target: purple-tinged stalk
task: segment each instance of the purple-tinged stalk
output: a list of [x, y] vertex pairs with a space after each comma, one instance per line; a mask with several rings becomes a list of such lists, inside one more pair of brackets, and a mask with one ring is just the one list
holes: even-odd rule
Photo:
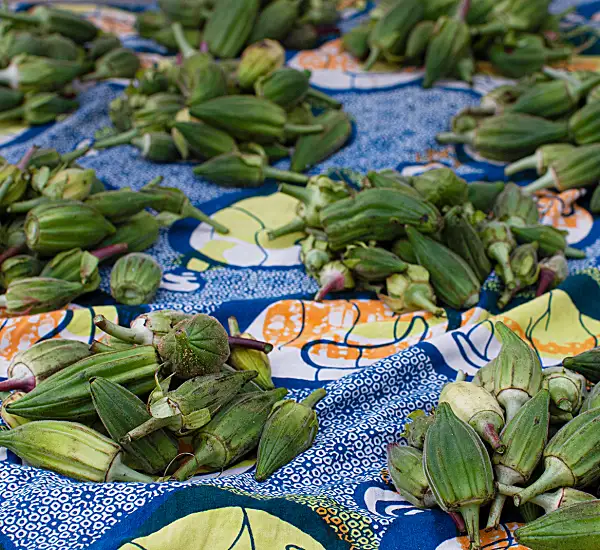
[[260, 351], [264, 353], [270, 353], [273, 349], [273, 345], [269, 343], [247, 338], [235, 336], [229, 336], [228, 339], [230, 347], [234, 346], [243, 348], [247, 349]]

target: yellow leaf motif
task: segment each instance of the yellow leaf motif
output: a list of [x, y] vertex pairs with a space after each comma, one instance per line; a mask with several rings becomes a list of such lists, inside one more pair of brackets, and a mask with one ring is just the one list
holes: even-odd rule
[[284, 550], [292, 548], [296, 550], [325, 550], [323, 546], [298, 528], [264, 511], [237, 507], [225, 507], [191, 514], [177, 520], [148, 536], [136, 539], [122, 546], [119, 550], [164, 550], [168, 548], [180, 550], [250, 550], [255, 549]]
[[190, 236], [190, 246], [209, 260], [237, 267], [266, 266], [288, 266], [300, 264], [299, 249], [294, 250], [295, 243], [302, 237], [302, 233], [294, 233], [272, 240], [267, 238], [267, 231], [289, 223], [296, 217], [297, 200], [279, 192], [268, 196], [246, 198], [216, 213], [213, 218], [230, 228], [230, 233], [226, 235], [219, 235], [207, 230], [202, 223]]

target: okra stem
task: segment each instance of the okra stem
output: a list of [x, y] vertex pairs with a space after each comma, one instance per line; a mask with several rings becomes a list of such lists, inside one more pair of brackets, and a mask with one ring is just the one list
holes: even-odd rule
[[65, 154], [61, 155], [61, 162], [67, 164], [68, 164], [77, 159], [83, 156], [90, 150], [91, 146], [85, 146]]
[[179, 50], [181, 53], [184, 59], [189, 58], [198, 53], [187, 41], [184, 34], [183, 28], [181, 23], [177, 22], [172, 24], [171, 29], [172, 27], [173, 34]]
[[122, 460], [122, 453], [118, 453], [110, 467], [106, 475], [106, 482], [115, 481], [134, 482], [151, 483], [155, 480], [149, 476], [136, 471], [124, 464]]
[[585, 252], [579, 249], [577, 249], [573, 247], [567, 246], [564, 251], [564, 255], [568, 258], [575, 259], [583, 259], [587, 257]]
[[490, 529], [495, 528], [499, 525], [502, 513], [507, 497], [501, 494], [497, 494], [490, 508], [486, 529]]
[[164, 180], [164, 176], [160, 175], [162, 176], [157, 176], [154, 178], [149, 182], [145, 184], [143, 188], [155, 188], [160, 187], [160, 183]]
[[373, 47], [371, 50], [369, 55], [363, 67], [364, 71], [369, 71], [375, 63], [376, 63], [380, 56], [381, 51], [379, 47]]
[[132, 141], [133, 138], [137, 137], [140, 133], [139, 129], [134, 128], [134, 129], [124, 132], [115, 136], [110, 136], [106, 138], [96, 141], [93, 146], [96, 149], [102, 149], [121, 145], [128, 144]]
[[22, 171], [25, 170], [28, 164], [32, 157], [38, 149], [37, 145], [32, 147], [28, 149], [28, 150], [18, 163], [17, 168]]
[[289, 124], [289, 123], [284, 126], [285, 132], [291, 134], [300, 136], [303, 135], [309, 135], [316, 134], [320, 133], [324, 131], [324, 126], [319, 124], [307, 125]]
[[465, 505], [460, 508], [460, 511], [464, 519], [468, 535], [471, 542], [470, 550], [477, 550], [481, 549], [479, 531], [479, 518], [480, 504], [471, 504], [469, 505]]
[[436, 134], [436, 138], [437, 142], [441, 144], [472, 144], [473, 141], [474, 133], [470, 132], [459, 134], [452, 132], [444, 132]]
[[112, 352], [116, 350], [115, 349], [108, 345], [96, 340], [94, 340], [90, 346], [90, 351], [95, 354], [98, 353]]
[[142, 424], [127, 433], [119, 442], [122, 445], [127, 445], [134, 441], [138, 440], [158, 430], [168, 426], [173, 421], [173, 417], [160, 418], [152, 417]]
[[341, 109], [342, 105], [341, 103], [328, 95], [314, 88], [310, 87], [308, 91], [306, 96], [309, 100], [312, 99], [318, 102], [325, 103], [330, 107], [334, 109]]
[[263, 173], [266, 178], [271, 178], [280, 181], [285, 181], [293, 183], [304, 184], [308, 183], [309, 177], [305, 175], [283, 170], [280, 170], [266, 165], [263, 169]]
[[519, 172], [527, 170], [534, 169], [537, 167], [537, 153], [532, 155], [524, 158], [510, 164], [506, 166], [504, 172], [506, 176], [511, 176]]
[[284, 183], [280, 185], [278, 191], [285, 194], [290, 196], [307, 205], [308, 205], [311, 200], [313, 195], [309, 189], [304, 188], [290, 185]]
[[28, 200], [16, 202], [11, 204], [7, 209], [8, 213], [25, 213], [39, 205], [52, 201], [49, 197], [41, 196], [36, 198]]
[[207, 215], [199, 209], [189, 204], [187, 204], [183, 209], [181, 213], [182, 217], [189, 217], [205, 223], [214, 228], [218, 233], [223, 234], [227, 234], [231, 231], [227, 227], [212, 219]]
[[122, 254], [128, 251], [128, 243], [120, 243], [111, 245], [91, 251], [90, 253], [94, 256], [101, 262], [114, 256], [118, 254]]
[[232, 316], [228, 318], [228, 326], [230, 334], [230, 336], [238, 336], [240, 335], [240, 331], [239, 326], [237, 319], [233, 316]]
[[31, 376], [23, 378], [10, 378], [4, 381], [0, 382], [0, 391], [7, 391], [16, 390], [26, 392], [33, 390], [36, 385], [35, 377]]
[[495, 428], [491, 423], [487, 423], [484, 427], [485, 441], [487, 441], [497, 453], [502, 454], [505, 452], [506, 446], [502, 442]]
[[502, 495], [507, 496], [513, 497], [521, 491], [522, 491], [522, 488], [513, 485], [509, 485], [498, 482], [496, 484], [498, 491], [498, 493]]
[[94, 317], [93, 321], [96, 327], [111, 336], [132, 344], [142, 344], [143, 342], [135, 331], [130, 328], [123, 327], [112, 322], [105, 318], [103, 315], [99, 314]]
[[12, 175], [6, 178], [0, 185], [0, 202], [2, 202], [5, 197], [8, 193], [9, 189], [12, 184], [14, 179]]
[[559, 487], [573, 486], [575, 481], [574, 475], [568, 466], [559, 459], [554, 457], [545, 460], [545, 469], [543, 473], [533, 484], [519, 492], [514, 497], [514, 502], [517, 507], [529, 501], [533, 498], [538, 495]]
[[531, 194], [537, 191], [551, 188], [556, 186], [554, 174], [550, 169], [545, 174], [530, 184], [524, 187], [522, 190], [525, 194]]
[[268, 231], [268, 236], [269, 240], [273, 240], [280, 237], [297, 232], [302, 232], [306, 228], [306, 224], [302, 218], [297, 217], [287, 224], [273, 230]]
[[418, 288], [412, 289], [409, 288], [407, 291], [407, 299], [410, 294], [410, 301], [411, 305], [417, 306], [423, 310], [431, 313], [437, 317], [441, 317], [445, 315], [445, 311], [443, 308], [437, 307], [435, 303], [429, 299], [423, 290]]
[[316, 390], [314, 390], [310, 395], [300, 402], [304, 405], [313, 409], [317, 403], [323, 399], [326, 395], [326, 391], [324, 388], [320, 388]]
[[3, 252], [0, 256], [0, 266], [2, 266], [3, 262], [7, 259], [17, 255], [24, 251], [26, 247], [24, 243], [16, 246], [10, 247]]
[[199, 448], [195, 449], [194, 456], [184, 463], [173, 475], [174, 478], [179, 481], [184, 481], [193, 476], [200, 467], [210, 461], [214, 454], [212, 447], [204, 442]]
[[495, 260], [501, 269], [503, 277], [502, 277], [506, 286], [510, 290], [516, 289], [516, 283], [513, 271], [510, 262], [510, 252], [505, 243], [496, 243], [491, 245], [488, 251], [488, 254], [491, 259]]
[[550, 67], [544, 67], [542, 70], [543, 74], [553, 79], [560, 80], [564, 80], [572, 83], [576, 85], [582, 84], [577, 80], [567, 73], [567, 72]]
[[497, 305], [498, 309], [502, 310], [503, 309], [504, 309], [512, 299], [514, 295], [514, 291], [509, 289], [505, 289], [498, 300]]
[[248, 338], [245, 338], [237, 336], [229, 336], [228, 338], [230, 346], [234, 346], [243, 348], [248, 349], [260, 351], [264, 353], [269, 353], [273, 348], [272, 344]]

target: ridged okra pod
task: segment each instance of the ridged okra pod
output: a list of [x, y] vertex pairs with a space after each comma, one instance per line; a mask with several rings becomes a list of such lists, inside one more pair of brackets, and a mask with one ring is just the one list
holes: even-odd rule
[[373, 240], [392, 241], [405, 233], [404, 225], [416, 226], [420, 232], [434, 233], [441, 227], [442, 218], [436, 207], [426, 201], [411, 197], [392, 189], [366, 189], [353, 197], [337, 201], [323, 209], [321, 213], [321, 222], [327, 236], [331, 250], [339, 250], [357, 241]]

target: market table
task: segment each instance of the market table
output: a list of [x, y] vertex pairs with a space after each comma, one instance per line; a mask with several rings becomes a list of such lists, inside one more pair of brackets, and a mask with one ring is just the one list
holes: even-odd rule
[[[143, 160], [135, 148], [124, 146], [87, 154], [79, 164], [94, 169], [108, 188], [140, 187], [158, 175], [186, 192], [194, 204], [233, 229], [229, 235], [218, 235], [205, 224], [185, 219], [162, 231], [158, 243], [148, 251], [165, 269], [161, 287], [153, 303], [143, 307], [116, 306], [108, 291], [108, 268], [102, 268], [102, 288], [67, 309], [39, 315], [0, 319], [0, 374], [4, 375], [11, 356], [38, 341], [58, 336], [91, 342], [98, 336], [91, 319], [98, 313], [123, 324], [147, 309], [167, 308], [212, 314], [222, 322], [235, 313], [242, 329], [276, 346], [270, 356], [275, 384], [289, 389], [291, 397], [302, 398], [317, 387], [325, 387], [328, 395], [317, 407], [320, 429], [314, 446], [262, 484], [252, 479], [253, 459], [248, 459], [221, 473], [194, 477], [190, 482], [97, 484], [75, 482], [57, 474], [21, 465], [15, 455], [0, 448], [0, 546], [5, 549], [214, 549], [253, 548], [450, 550], [469, 547], [465, 537], [458, 537], [450, 517], [439, 510], [419, 510], [396, 494], [385, 469], [386, 444], [400, 440], [406, 416], [415, 409], [431, 409], [443, 385], [461, 369], [471, 375], [497, 355], [500, 345], [494, 334], [493, 321], [501, 320], [536, 348], [545, 366], [597, 345], [600, 332], [600, 234], [598, 221], [589, 214], [584, 190], [540, 194], [539, 205], [543, 222], [569, 231], [569, 245], [585, 250], [587, 259], [569, 261], [571, 275], [559, 288], [538, 298], [522, 293], [502, 313], [496, 309], [499, 283], [494, 275], [486, 282], [479, 305], [466, 311], [447, 310], [445, 319], [421, 312], [396, 315], [371, 294], [343, 293], [321, 303], [310, 301], [318, 286], [305, 272], [299, 259], [298, 232], [269, 242], [265, 232], [292, 220], [297, 201], [278, 192], [274, 183], [253, 190], [225, 189], [194, 177], [187, 163], [160, 165]], [[436, 145], [434, 134], [447, 129], [449, 117], [501, 82], [490, 75], [477, 75], [473, 89], [462, 83], [445, 81], [427, 91], [420, 87], [421, 72], [364, 73], [335, 39], [313, 51], [288, 53], [289, 66], [311, 69], [313, 85], [333, 95], [356, 120], [351, 144], [310, 172], [353, 181], [357, 174], [391, 167], [410, 175], [431, 167], [449, 166], [468, 181], [502, 179], [502, 165], [485, 161], [467, 148]], [[35, 129], [5, 128], [0, 154], [14, 163], [34, 144], [67, 152], [88, 143], [96, 130], [108, 125], [108, 103], [123, 91], [123, 82], [101, 83], [83, 90], [80, 109], [60, 123]], [[120, 34], [125, 45], [144, 53], [149, 63], [165, 52], [134, 34], [132, 12], [115, 8], [77, 5], [103, 29]], [[511, 535], [518, 524], [509, 522], [481, 535], [484, 548], [521, 548]], [[600, 16], [600, 2], [581, 1], [573, 22]], [[364, 13], [347, 9], [343, 26], [352, 26]], [[577, 67], [598, 67], [594, 56], [574, 60]], [[554, 8], [564, 8], [570, 2], [560, 1]]]

